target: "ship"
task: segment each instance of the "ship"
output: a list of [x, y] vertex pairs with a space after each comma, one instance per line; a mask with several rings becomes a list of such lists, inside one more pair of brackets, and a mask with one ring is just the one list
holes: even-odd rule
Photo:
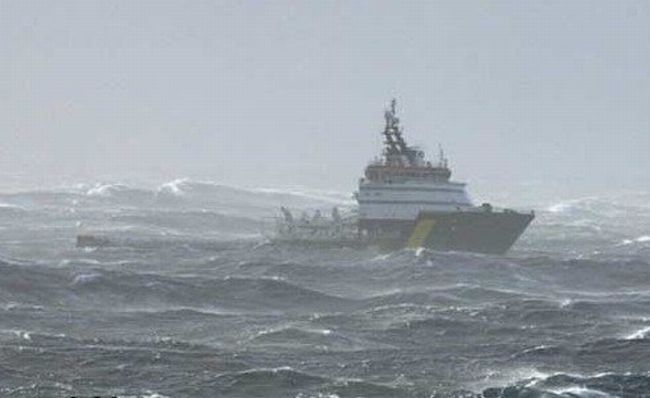
[[385, 126], [382, 132], [384, 148], [381, 155], [367, 165], [363, 176], [359, 179], [358, 190], [354, 195], [358, 206], [349, 214], [342, 216], [337, 208], [333, 208], [331, 217], [324, 217], [318, 210], [312, 217], [305, 214], [296, 220], [289, 209], [282, 208], [282, 216], [277, 221], [274, 242], [346, 246], [376, 246], [383, 249], [392, 250], [403, 248], [426, 248], [443, 251], [456, 251], [492, 254], [505, 254], [524, 232], [535, 216], [533, 211], [525, 212], [495, 207], [488, 203], [474, 205], [467, 192], [465, 183], [453, 181], [449, 161], [440, 147], [436, 162], [428, 160], [424, 151], [417, 147], [407, 144], [396, 110], [396, 99], [384, 113]]

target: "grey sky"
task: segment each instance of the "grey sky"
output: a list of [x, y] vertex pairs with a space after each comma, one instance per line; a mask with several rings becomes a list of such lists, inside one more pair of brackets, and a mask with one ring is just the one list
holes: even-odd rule
[[0, 0], [0, 179], [34, 184], [117, 179], [165, 180], [188, 177], [246, 186], [305, 185], [310, 187], [352, 189], [366, 162], [379, 152], [383, 108], [393, 95], [398, 98], [407, 137], [434, 153], [439, 141], [447, 149], [456, 177], [474, 182], [516, 186], [529, 180], [592, 191], [607, 190], [611, 185], [650, 188], [650, 2], [644, 1], [246, 1], [42, 1]]

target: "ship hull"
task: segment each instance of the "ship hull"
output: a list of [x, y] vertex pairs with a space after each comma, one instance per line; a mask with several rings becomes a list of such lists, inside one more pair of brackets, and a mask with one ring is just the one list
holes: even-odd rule
[[359, 221], [359, 227], [368, 241], [386, 249], [395, 249], [403, 247], [424, 247], [436, 250], [449, 251], [461, 251], [494, 254], [503, 254], [510, 249], [534, 218], [533, 214], [520, 213], [512, 211], [498, 212], [485, 211], [467, 212], [422, 212], [415, 221], [405, 220], [374, 220], [368, 219]]

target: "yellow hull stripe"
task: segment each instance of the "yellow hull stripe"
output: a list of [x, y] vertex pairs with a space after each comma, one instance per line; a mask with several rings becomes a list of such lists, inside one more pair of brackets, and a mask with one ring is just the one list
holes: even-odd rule
[[407, 243], [407, 248], [415, 248], [422, 247], [426, 239], [432, 231], [435, 224], [435, 219], [422, 219], [416, 224], [412, 233]]

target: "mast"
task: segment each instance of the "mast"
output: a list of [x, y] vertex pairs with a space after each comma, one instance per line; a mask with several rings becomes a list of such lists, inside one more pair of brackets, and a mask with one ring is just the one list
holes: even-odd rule
[[439, 142], [438, 147], [439, 151], [438, 160], [438, 166], [441, 168], [448, 168], [448, 161], [445, 155], [442, 145]]
[[428, 162], [424, 153], [417, 147], [409, 146], [404, 138], [404, 132], [400, 124], [400, 120], [397, 116], [397, 101], [393, 98], [384, 112], [385, 124], [382, 134], [384, 147], [381, 160], [376, 161], [366, 168], [365, 176], [370, 180], [375, 181], [391, 180], [394, 176], [397, 180], [412, 179], [423, 181], [449, 181], [452, 172], [448, 167], [448, 160], [440, 144], [437, 162]]
[[405, 153], [408, 148], [403, 138], [401, 129], [399, 126], [399, 119], [396, 115], [396, 100], [394, 97], [391, 101], [391, 107], [390, 111], [392, 123], [392, 133], [399, 148], [401, 153]]
[[400, 120], [396, 115], [396, 100], [394, 97], [391, 101], [390, 109], [385, 111], [385, 120], [386, 122], [384, 131], [381, 133], [385, 136], [384, 144], [386, 145], [385, 150], [386, 159], [389, 164], [395, 162], [401, 165], [404, 163], [404, 156], [409, 165], [412, 165], [416, 163], [416, 151], [409, 147], [403, 137], [403, 131], [399, 124]]
[[394, 104], [391, 111], [385, 111], [385, 127], [382, 133], [385, 137], [384, 142], [385, 146], [385, 154], [389, 156], [394, 155], [399, 153], [399, 148], [393, 136], [393, 131], [395, 123], [394, 110]]

